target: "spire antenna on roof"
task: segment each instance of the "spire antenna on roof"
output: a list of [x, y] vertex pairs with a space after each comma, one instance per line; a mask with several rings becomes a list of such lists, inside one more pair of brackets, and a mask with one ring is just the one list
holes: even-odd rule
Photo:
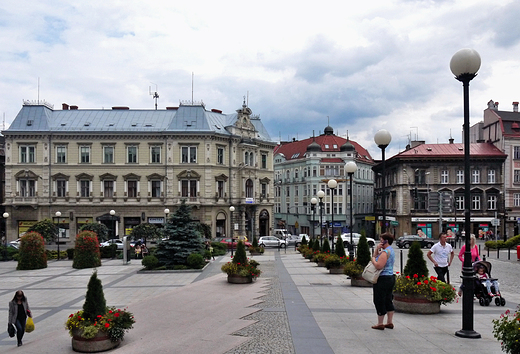
[[151, 84], [155, 85], [155, 92], [152, 94], [151, 90], [151, 86], [149, 86], [149, 95], [154, 95], [153, 96], [154, 101], [155, 99], [155, 110], [159, 109], [158, 108], [158, 101], [159, 95], [157, 91], [157, 84], [154, 84], [152, 81]]
[[347, 140], [349, 140], [349, 132], [347, 129]]

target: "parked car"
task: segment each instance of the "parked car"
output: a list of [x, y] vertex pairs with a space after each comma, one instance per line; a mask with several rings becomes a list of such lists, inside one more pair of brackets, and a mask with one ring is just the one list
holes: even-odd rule
[[16, 239], [18, 240], [10, 241], [9, 244], [13, 246], [14, 246], [18, 249], [20, 246], [20, 242], [21, 238]]
[[112, 244], [116, 244], [118, 250], [123, 250], [124, 248], [123, 240], [119, 239], [110, 239], [110, 240], [100, 243], [100, 247], [106, 247]]
[[[341, 236], [344, 246], [344, 247], [348, 247], [350, 243], [350, 233], [342, 233]], [[357, 245], [361, 236], [361, 234], [357, 233], [353, 232], [355, 233], [352, 233], [352, 244]], [[370, 248], [376, 245], [376, 241], [373, 238], [367, 237], [367, 242]], [[337, 241], [337, 237], [335, 237], [334, 242], [335, 244]]]
[[399, 237], [396, 241], [396, 245], [400, 248], [410, 248], [413, 242], [419, 242], [421, 246], [421, 248], [430, 248], [434, 245], [435, 241], [432, 239], [428, 238], [424, 238], [417, 235], [407, 235]]
[[259, 238], [258, 243], [260, 247], [276, 247], [285, 248], [287, 244], [286, 241], [274, 236], [263, 236]]
[[289, 235], [285, 240], [287, 244], [287, 246], [296, 245], [294, 246], [299, 247], [301, 244], [303, 237], [305, 237], [308, 243], [309, 239], [310, 240], [309, 236], [306, 234], [301, 234], [297, 235]]
[[[232, 240], [231, 238], [225, 238], [220, 241], [220, 243], [227, 244], [227, 248], [230, 249], [233, 247], [233, 249], [236, 249], [237, 247], [238, 240], [236, 239]], [[246, 248], [251, 247], [252, 245], [250, 242], [246, 241], [244, 242], [243, 242]]]

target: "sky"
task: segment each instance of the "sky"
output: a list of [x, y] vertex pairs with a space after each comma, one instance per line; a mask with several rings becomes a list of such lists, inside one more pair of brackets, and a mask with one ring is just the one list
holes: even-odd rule
[[61, 110], [61, 103], [92, 109], [127, 106], [133, 109], [154, 109], [153, 91], [159, 92], [158, 109], [179, 105], [179, 101], [203, 101], [207, 109], [218, 109], [231, 114], [241, 106], [245, 97], [254, 114], [259, 116], [274, 141], [302, 139], [321, 134], [327, 125], [332, 126], [336, 134], [357, 141], [377, 159], [382, 156], [372, 137], [380, 129], [387, 129], [393, 136], [386, 152], [387, 158], [403, 150], [410, 140], [423, 140], [427, 143], [447, 143], [450, 136], [462, 143], [463, 108], [462, 103], [462, 84], [455, 79], [449, 68], [450, 58], [461, 48], [473, 48], [479, 53], [483, 61], [478, 75], [470, 84], [470, 117], [472, 125], [482, 120], [488, 101], [500, 102], [499, 110], [512, 111], [512, 101], [520, 101], [520, 2], [512, 0], [393, 0], [296, 2], [292, 1], [231, 1], [45, 0], [1, 0], [0, 5], [0, 108], [6, 129], [21, 109], [24, 100], [45, 100]]

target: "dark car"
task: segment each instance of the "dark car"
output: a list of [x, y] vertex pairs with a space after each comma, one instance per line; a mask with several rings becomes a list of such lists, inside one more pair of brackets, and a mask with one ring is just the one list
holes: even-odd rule
[[397, 239], [396, 244], [399, 248], [410, 248], [413, 242], [419, 242], [421, 246], [421, 248], [430, 248], [434, 245], [435, 241], [432, 239], [428, 238], [424, 238], [417, 235], [404, 235], [406, 236], [402, 236]]
[[[225, 244], [227, 244], [227, 248], [230, 249], [232, 248], [235, 249], [237, 248], [237, 244], [238, 240], [236, 239], [233, 240], [233, 244], [231, 238], [225, 238], [220, 241], [220, 243]], [[243, 242], [246, 248], [251, 247], [252, 245], [250, 242], [246, 241], [244, 242]]]

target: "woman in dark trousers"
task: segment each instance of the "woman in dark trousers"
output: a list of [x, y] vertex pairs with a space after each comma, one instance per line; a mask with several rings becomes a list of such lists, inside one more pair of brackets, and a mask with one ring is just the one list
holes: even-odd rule
[[16, 333], [18, 342], [18, 346], [22, 346], [22, 339], [25, 332], [25, 328], [27, 316], [32, 317], [32, 316], [27, 300], [22, 290], [18, 290], [13, 298], [9, 303], [9, 314], [8, 321], [9, 325], [14, 324], [16, 327]]
[[[375, 306], [378, 317], [378, 324], [371, 327], [374, 329], [383, 330], [386, 328], [390, 329], [394, 329], [393, 318], [394, 313], [393, 298], [393, 289], [395, 282], [395, 278], [393, 273], [393, 269], [395, 260], [395, 252], [391, 246], [394, 239], [392, 235], [388, 233], [383, 233], [380, 238], [380, 242], [376, 247], [371, 261], [377, 269], [382, 269], [376, 284], [373, 285], [373, 302]], [[385, 314], [387, 317], [387, 324], [384, 323]]]

